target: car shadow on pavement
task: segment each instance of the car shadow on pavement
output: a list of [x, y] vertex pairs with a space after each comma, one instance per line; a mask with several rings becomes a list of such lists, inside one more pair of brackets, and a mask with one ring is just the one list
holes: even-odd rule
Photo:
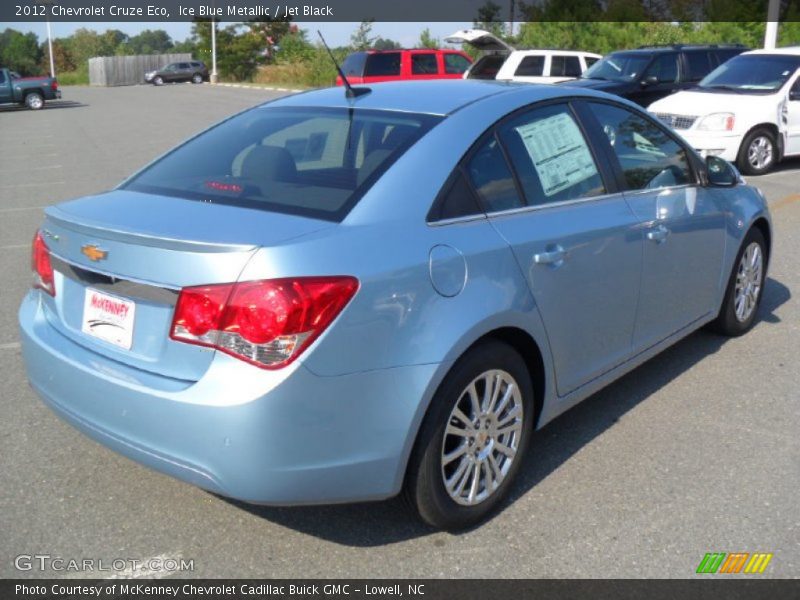
[[[633, 408], [706, 357], [717, 352], [728, 339], [702, 329], [682, 340], [560, 416], [534, 435], [529, 454], [536, 456], [528, 456], [498, 514], [548, 476], [587, 444], [611, 427]], [[346, 546], [369, 547], [395, 543], [436, 533], [433, 529], [421, 523], [400, 498], [380, 502], [325, 506], [289, 507], [271, 507], [252, 505], [229, 499], [222, 499], [255, 515], [291, 529]], [[781, 321], [773, 312], [791, 298], [791, 291], [778, 281], [768, 277], [759, 312], [759, 322], [775, 324]]]
[[[39, 110], [44, 111], [67, 108], [79, 108], [88, 107], [89, 105], [81, 102], [68, 100], [55, 100], [57, 101], [46, 102], [45, 105]], [[0, 106], [0, 113], [7, 112], [24, 112], [31, 110], [25, 106], [19, 105]]]

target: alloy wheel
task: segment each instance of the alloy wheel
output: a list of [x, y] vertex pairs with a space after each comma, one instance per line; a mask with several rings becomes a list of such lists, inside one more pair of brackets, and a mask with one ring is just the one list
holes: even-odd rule
[[522, 435], [524, 412], [522, 397], [518, 384], [510, 374], [502, 370], [491, 370], [483, 373], [473, 380], [461, 393], [450, 414], [443, 439], [441, 453], [441, 471], [445, 488], [450, 497], [459, 505], [474, 506], [486, 500], [500, 487], [517, 455]]

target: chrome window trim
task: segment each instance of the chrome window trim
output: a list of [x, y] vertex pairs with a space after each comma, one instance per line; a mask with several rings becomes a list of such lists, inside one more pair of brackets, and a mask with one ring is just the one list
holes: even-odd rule
[[[108, 272], [78, 264], [63, 258], [51, 252], [51, 261], [54, 271], [58, 271], [61, 275], [82, 285], [118, 296], [173, 306], [176, 304], [180, 287], [156, 284], [142, 280], [119, 276]], [[87, 273], [111, 279], [111, 282], [94, 282], [83, 276], [81, 272]]]

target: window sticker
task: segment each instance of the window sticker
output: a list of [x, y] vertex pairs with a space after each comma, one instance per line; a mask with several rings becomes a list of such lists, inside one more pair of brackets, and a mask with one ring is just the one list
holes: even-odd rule
[[598, 174], [594, 161], [581, 132], [574, 120], [566, 112], [515, 127], [523, 142], [537, 172], [545, 195], [550, 196], [576, 185]]

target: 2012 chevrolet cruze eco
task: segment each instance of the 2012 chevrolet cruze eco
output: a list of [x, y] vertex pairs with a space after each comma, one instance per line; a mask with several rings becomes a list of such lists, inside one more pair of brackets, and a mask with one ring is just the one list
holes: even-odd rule
[[770, 252], [771, 228], [764, 197], [721, 158], [702, 160], [672, 131], [633, 104], [601, 93], [556, 87], [458, 81], [380, 84], [352, 99], [340, 87], [286, 97], [236, 115], [183, 144], [110, 191], [50, 207], [33, 243], [34, 289], [24, 298], [19, 315], [24, 359], [31, 384], [51, 408], [85, 433], [128, 457], [208, 490], [254, 503], [285, 504], [342, 502], [386, 498], [403, 491], [426, 522], [450, 529], [475, 523], [498, 504], [518, 471], [533, 430], [707, 322], [729, 336], [741, 334], [754, 324]]

